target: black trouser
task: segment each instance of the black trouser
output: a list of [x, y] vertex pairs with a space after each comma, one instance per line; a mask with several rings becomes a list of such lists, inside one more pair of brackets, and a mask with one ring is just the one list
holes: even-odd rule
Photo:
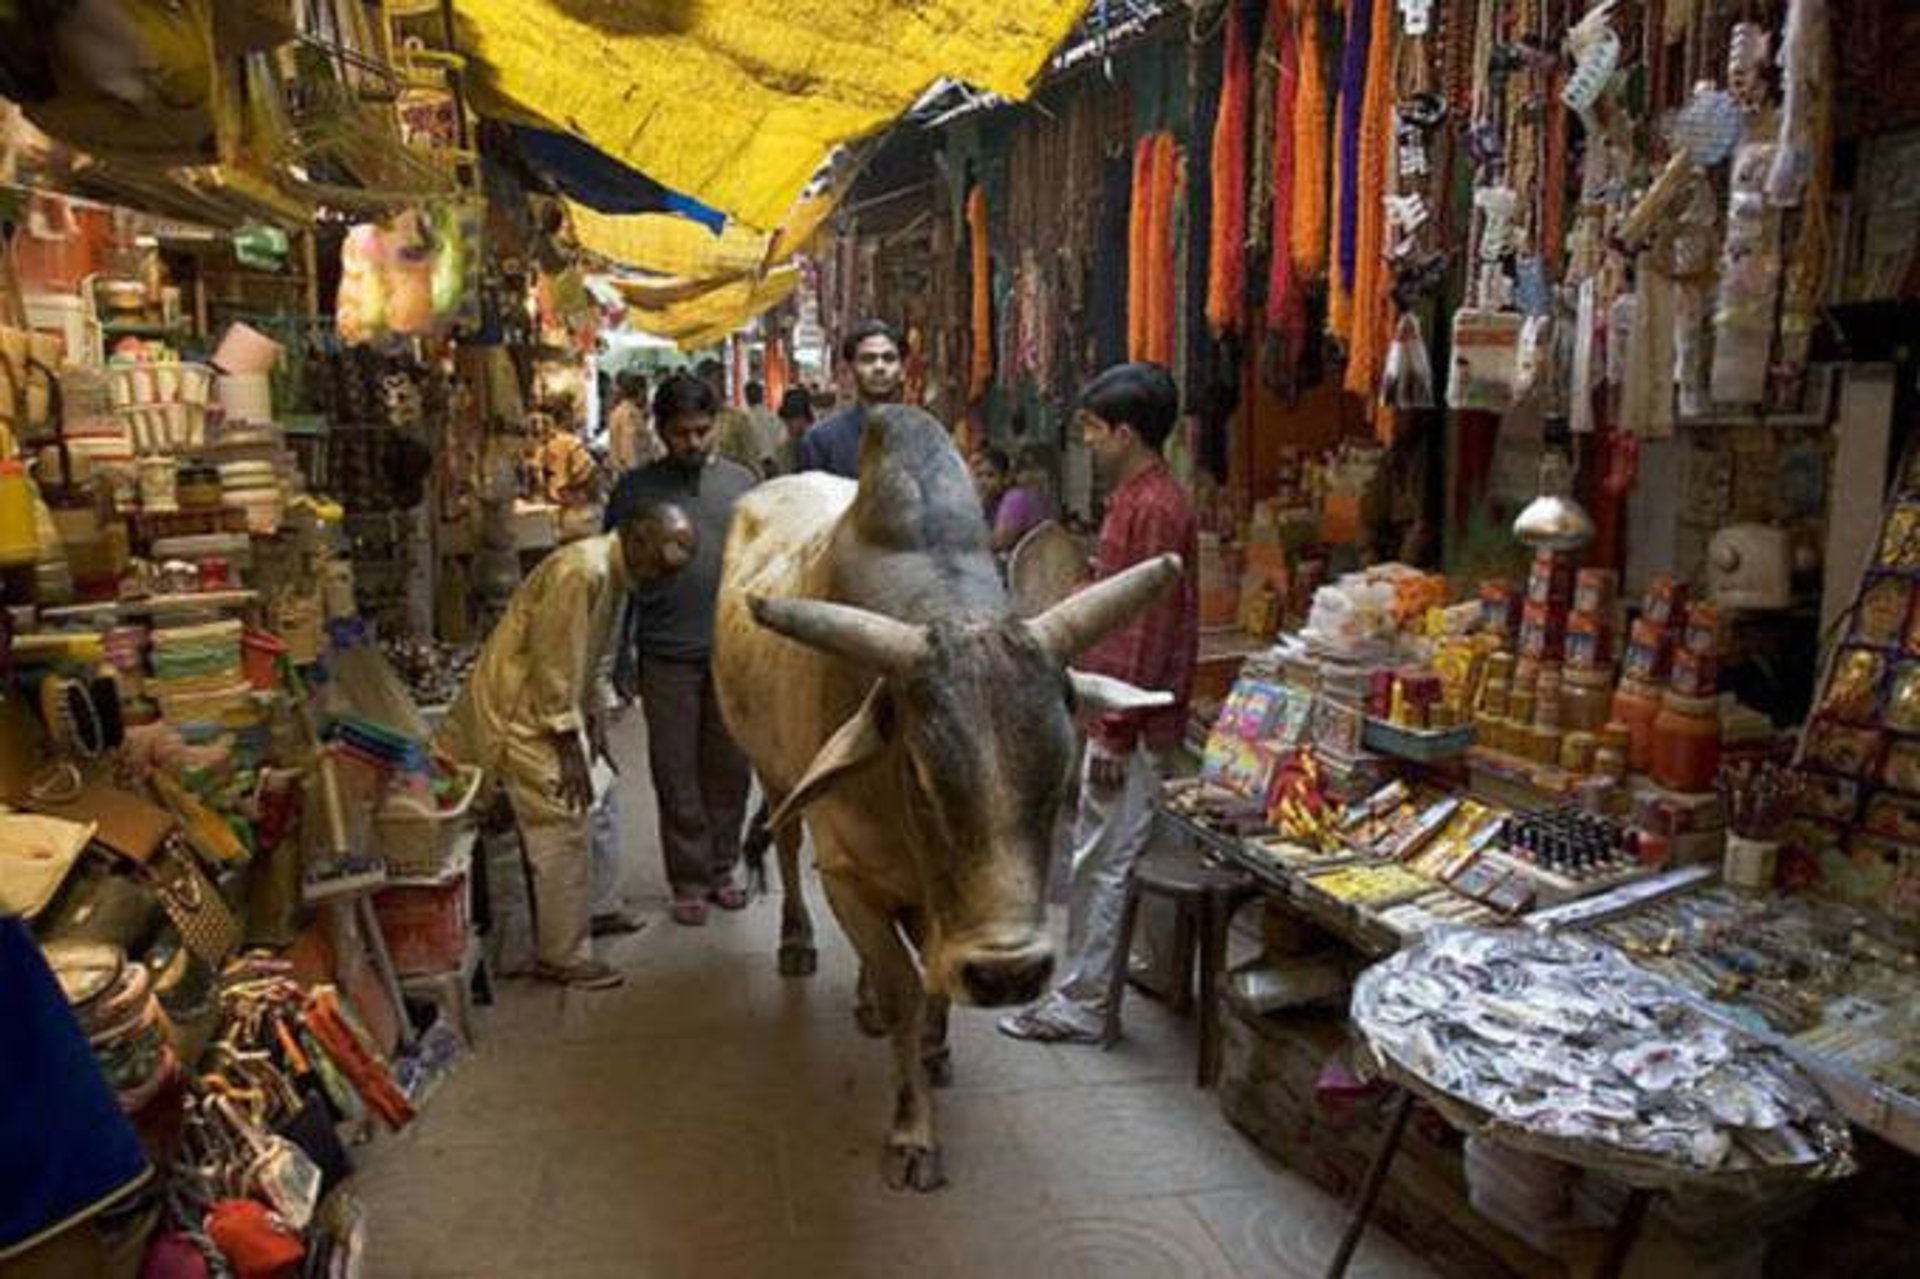
[[718, 706], [709, 663], [641, 657], [640, 694], [649, 736], [649, 768], [657, 799], [660, 833], [668, 877], [676, 896], [702, 896], [727, 878], [739, 861], [741, 835], [751, 783], [749, 764], [727, 731]]

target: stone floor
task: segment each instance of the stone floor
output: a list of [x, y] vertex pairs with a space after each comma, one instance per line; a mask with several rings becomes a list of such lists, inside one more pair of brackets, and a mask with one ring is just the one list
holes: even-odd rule
[[[410, 1131], [365, 1150], [358, 1185], [371, 1217], [371, 1279], [466, 1277], [994, 1276], [1102, 1279], [1318, 1275], [1338, 1236], [1342, 1208], [1310, 1184], [1272, 1165], [1222, 1119], [1212, 1096], [1192, 1087], [1192, 1025], [1142, 997], [1128, 1003], [1125, 1041], [1113, 1050], [1016, 1044], [997, 1035], [989, 1013], [956, 1009], [952, 1027], [956, 1083], [938, 1099], [949, 1186], [926, 1197], [887, 1191], [877, 1169], [889, 1094], [885, 1047], [858, 1035], [851, 1018], [855, 961], [830, 920], [823, 917], [821, 971], [809, 980], [782, 980], [773, 965], [778, 903], [765, 899], [696, 931], [667, 923], [643, 746], [634, 722], [622, 726], [624, 850], [634, 902], [652, 919], [645, 932], [602, 949], [629, 977], [619, 991], [577, 995], [510, 979], [481, 1019], [481, 1043]], [[1427, 1274], [1416, 1258], [1377, 1232], [1364, 1244], [1351, 1274], [1376, 1277]]]

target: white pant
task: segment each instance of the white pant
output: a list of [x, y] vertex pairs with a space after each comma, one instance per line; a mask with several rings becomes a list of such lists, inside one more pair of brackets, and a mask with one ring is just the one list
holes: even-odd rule
[[1119, 934], [1128, 880], [1151, 832], [1155, 805], [1161, 791], [1163, 763], [1156, 754], [1139, 744], [1127, 759], [1124, 783], [1114, 788], [1097, 787], [1090, 776], [1095, 750], [1089, 746], [1083, 766], [1072, 854], [1068, 903], [1068, 937], [1060, 984], [1050, 1001], [1053, 1010], [1087, 1029], [1098, 1029], [1104, 1018], [1111, 975], [1125, 941]]
[[591, 914], [595, 917], [616, 914], [624, 910], [624, 892], [618, 824], [617, 788], [609, 787], [594, 807], [591, 814]]

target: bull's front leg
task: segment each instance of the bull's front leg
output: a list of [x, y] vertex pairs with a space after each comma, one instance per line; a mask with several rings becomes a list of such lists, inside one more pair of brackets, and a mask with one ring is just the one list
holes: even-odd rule
[[[783, 976], [811, 976], [816, 972], [818, 962], [813, 923], [807, 903], [800, 863], [804, 829], [799, 821], [789, 823], [775, 834], [782, 893], [781, 908], [781, 929], [778, 953], [778, 971]], [[769, 806], [777, 808], [780, 801], [769, 795]]]
[[842, 927], [855, 947], [892, 1049], [894, 1109], [882, 1163], [883, 1176], [891, 1188], [928, 1192], [945, 1183], [934, 1125], [932, 1092], [921, 1054], [926, 1025], [926, 1000], [916, 965], [887, 911], [836, 876], [828, 875], [824, 880], [829, 901]]

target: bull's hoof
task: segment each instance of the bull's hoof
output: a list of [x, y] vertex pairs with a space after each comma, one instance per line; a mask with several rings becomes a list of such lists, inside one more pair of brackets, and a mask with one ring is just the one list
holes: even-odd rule
[[937, 1088], [945, 1088], [952, 1085], [954, 1073], [950, 1049], [943, 1048], [938, 1051], [924, 1056], [922, 1061], [930, 1086]]
[[928, 1193], [946, 1185], [939, 1148], [889, 1144], [883, 1152], [882, 1167], [883, 1176], [890, 1189]]
[[889, 1028], [877, 1005], [863, 1002], [855, 1004], [854, 1018], [860, 1031], [869, 1038], [883, 1038], [889, 1033]]
[[805, 977], [815, 975], [818, 965], [818, 953], [815, 947], [809, 944], [794, 943], [780, 945], [778, 952], [778, 971], [782, 977]]

